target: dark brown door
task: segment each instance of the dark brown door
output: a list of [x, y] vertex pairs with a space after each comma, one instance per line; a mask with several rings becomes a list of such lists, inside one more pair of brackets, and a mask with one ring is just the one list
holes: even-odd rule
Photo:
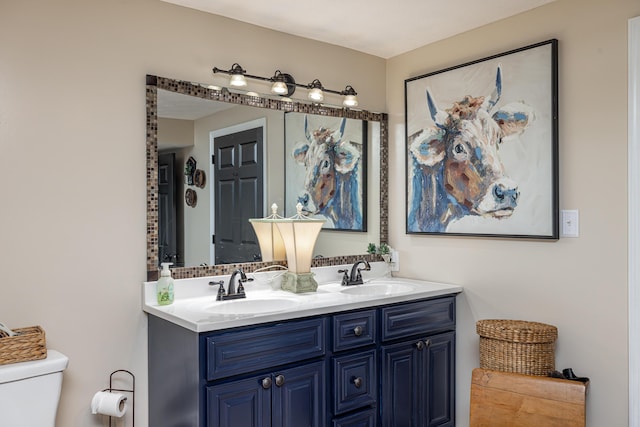
[[168, 262], [174, 263], [174, 266], [178, 266], [179, 256], [177, 252], [177, 239], [176, 222], [177, 218], [176, 209], [176, 199], [175, 194], [176, 190], [174, 169], [175, 167], [175, 153], [158, 154], [158, 234], [159, 256], [159, 263]]
[[263, 128], [256, 128], [214, 138], [214, 160], [216, 173], [214, 181], [215, 195], [215, 264], [248, 262], [260, 260], [260, 252], [256, 237], [248, 218], [258, 218], [263, 216]]

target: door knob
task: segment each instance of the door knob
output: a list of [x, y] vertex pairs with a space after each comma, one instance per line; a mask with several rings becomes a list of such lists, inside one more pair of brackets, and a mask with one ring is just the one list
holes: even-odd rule
[[275, 378], [275, 380], [276, 386], [281, 387], [285, 382], [285, 377], [282, 375], [277, 375]]
[[262, 385], [263, 389], [269, 389], [272, 385], [272, 381], [270, 377], [265, 377], [262, 381]]
[[418, 350], [422, 350], [424, 347], [424, 342], [420, 341], [418, 341], [415, 345]]

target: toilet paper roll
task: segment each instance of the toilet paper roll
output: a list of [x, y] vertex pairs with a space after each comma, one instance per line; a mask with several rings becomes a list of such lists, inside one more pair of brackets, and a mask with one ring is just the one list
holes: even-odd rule
[[91, 403], [91, 409], [93, 414], [100, 414], [115, 417], [123, 417], [127, 409], [126, 396], [121, 393], [117, 393], [106, 391], [100, 391], [95, 394]]

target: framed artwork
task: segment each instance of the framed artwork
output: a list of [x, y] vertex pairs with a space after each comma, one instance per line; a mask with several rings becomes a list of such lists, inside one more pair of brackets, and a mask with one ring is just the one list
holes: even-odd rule
[[296, 212], [296, 206], [299, 201], [303, 206], [303, 212], [312, 217], [326, 219], [323, 229], [350, 231], [366, 231], [366, 226], [367, 126], [362, 120], [287, 112], [285, 116], [285, 216], [293, 216]]
[[406, 231], [410, 234], [427, 234], [546, 239], [558, 239], [558, 85], [557, 40], [554, 39], [405, 80], [406, 156]]

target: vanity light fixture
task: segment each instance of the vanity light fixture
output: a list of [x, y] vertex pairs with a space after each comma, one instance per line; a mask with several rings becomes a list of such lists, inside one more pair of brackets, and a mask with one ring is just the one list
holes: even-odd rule
[[224, 70], [217, 67], [213, 67], [213, 73], [222, 73], [230, 75], [230, 85], [236, 87], [245, 87], [247, 84], [246, 78], [272, 82], [271, 92], [284, 97], [290, 97], [295, 91], [296, 87], [301, 87], [309, 90], [308, 95], [309, 99], [315, 103], [321, 103], [324, 99], [324, 92], [330, 93], [343, 96], [343, 105], [348, 108], [358, 106], [357, 93], [351, 85], [347, 85], [344, 90], [338, 91], [324, 88], [319, 79], [315, 79], [307, 85], [296, 83], [292, 75], [276, 70], [273, 76], [268, 78], [249, 74], [237, 63], [234, 63], [230, 70]]

